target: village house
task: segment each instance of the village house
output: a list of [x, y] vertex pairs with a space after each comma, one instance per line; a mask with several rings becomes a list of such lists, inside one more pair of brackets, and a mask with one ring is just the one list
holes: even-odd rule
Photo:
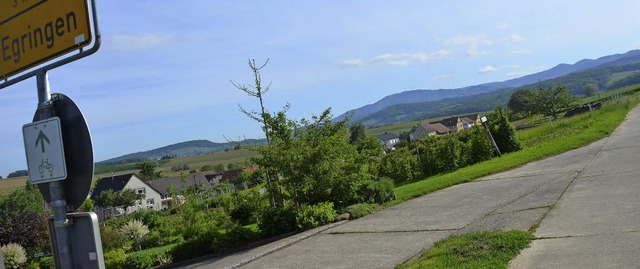
[[105, 191], [110, 190], [117, 192], [125, 190], [130, 190], [137, 194], [142, 195], [141, 199], [137, 200], [133, 206], [113, 208], [107, 209], [96, 206], [94, 210], [98, 215], [101, 220], [119, 215], [132, 213], [136, 211], [149, 210], [160, 210], [162, 207], [162, 197], [160, 193], [150, 185], [135, 174], [131, 173], [130, 174], [118, 175], [113, 175], [109, 177], [101, 178], [91, 193], [90, 199], [94, 201]]
[[[161, 194], [161, 202], [160, 209], [163, 210], [169, 209], [175, 203], [179, 204], [183, 202], [183, 198], [182, 194], [187, 188], [192, 188], [204, 191], [209, 190], [212, 186], [212, 185], [202, 172], [188, 174], [183, 183], [182, 176], [176, 176], [163, 178], [149, 181], [149, 184]], [[175, 194], [179, 201], [173, 201], [172, 193]]]
[[394, 147], [400, 140], [399, 141], [399, 136], [391, 133], [385, 132], [384, 133], [378, 134], [376, 136], [378, 140], [385, 148], [394, 149]]
[[419, 140], [431, 135], [443, 135], [452, 133], [457, 132], [468, 129], [477, 124], [480, 124], [480, 118], [478, 114], [464, 115], [466, 116], [454, 117], [446, 118], [439, 121], [427, 123], [428, 122], [421, 122], [413, 127], [409, 133], [409, 140], [414, 141]]

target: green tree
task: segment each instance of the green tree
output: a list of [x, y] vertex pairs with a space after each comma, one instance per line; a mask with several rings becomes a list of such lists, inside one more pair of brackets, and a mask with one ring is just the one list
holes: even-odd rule
[[532, 106], [533, 104], [533, 112], [547, 116], [553, 116], [555, 120], [562, 111], [572, 108], [578, 99], [577, 97], [570, 94], [566, 87], [562, 85], [554, 87], [550, 86], [544, 87], [540, 84], [539, 90], [534, 92]]
[[350, 134], [349, 141], [352, 144], [356, 144], [361, 140], [365, 138], [365, 128], [364, 124], [360, 123], [356, 123], [350, 126], [349, 130]]
[[593, 83], [588, 83], [590, 84], [586, 84], [583, 90], [583, 93], [586, 95], [584, 96], [590, 97], [598, 94], [599, 92], [598, 85]]
[[384, 156], [381, 161], [379, 176], [391, 178], [396, 183], [409, 182], [416, 179], [420, 176], [419, 172], [417, 155], [409, 151], [409, 148], [400, 148]]
[[507, 116], [503, 112], [501, 107], [497, 107], [495, 111], [490, 115], [488, 115], [489, 121], [489, 128], [498, 147], [501, 153], [515, 152], [521, 149], [521, 145], [516, 135], [515, 129], [509, 121]]
[[7, 196], [0, 197], [0, 245], [11, 243], [16, 243], [27, 248], [27, 253], [31, 256], [36, 253], [49, 250], [49, 240], [47, 230], [47, 214], [44, 210], [44, 203], [39, 192], [34, 192], [33, 189], [38, 190], [34, 185], [30, 185], [34, 188], [29, 187], [17, 190]]
[[28, 171], [26, 170], [18, 170], [9, 174], [7, 178], [11, 178], [20, 177], [28, 176]]
[[484, 161], [493, 158], [491, 157], [495, 154], [493, 146], [487, 135], [485, 130], [480, 126], [478, 125], [473, 127], [468, 131], [469, 137], [468, 141], [465, 143], [464, 158], [467, 165], [469, 165]]
[[299, 121], [288, 120], [283, 111], [267, 118], [269, 136], [272, 140], [270, 147], [262, 146], [257, 149], [261, 156], [253, 160], [261, 167], [276, 172], [282, 176], [282, 181], [285, 192], [296, 205], [305, 204], [316, 204], [321, 202], [330, 201], [339, 207], [355, 200], [355, 183], [362, 175], [362, 168], [360, 163], [356, 162], [358, 153], [355, 147], [348, 142], [347, 119], [337, 122], [332, 121], [330, 109], [326, 109], [320, 116], [313, 116], [311, 120], [303, 119]]
[[534, 93], [532, 90], [524, 88], [526, 89], [520, 89], [512, 93], [508, 103], [508, 108], [512, 110], [513, 112], [518, 113], [526, 113], [532, 111], [532, 104]]
[[147, 181], [157, 179], [162, 177], [161, 172], [159, 171], [155, 171], [156, 166], [150, 162], [143, 162], [141, 163], [137, 163], [136, 166], [139, 170], [139, 176], [140, 176], [142, 180]]
[[[254, 59], [249, 59], [248, 64], [253, 74], [254, 84], [238, 84], [231, 82], [234, 87], [244, 92], [249, 96], [257, 98], [260, 104], [260, 112], [252, 111], [254, 110], [249, 111], [240, 106], [239, 105], [239, 110], [248, 117], [262, 124], [263, 131], [265, 134], [267, 142], [267, 147], [271, 146], [270, 128], [267, 122], [267, 120], [270, 116], [265, 107], [263, 99], [263, 95], [267, 93], [270, 89], [271, 83], [265, 87], [262, 86], [262, 79], [260, 71], [268, 64], [269, 59], [268, 58], [262, 66], [257, 66]], [[282, 194], [279, 186], [279, 174], [268, 171], [268, 168], [264, 168], [267, 170], [265, 174], [266, 175], [267, 187], [270, 197], [271, 206], [276, 208], [276, 196], [282, 196]], [[288, 103], [285, 107], [284, 111], [288, 110]], [[272, 177], [277, 180], [272, 180]]]
[[99, 196], [95, 199], [95, 205], [102, 208], [116, 207], [123, 206], [127, 207], [132, 206], [136, 203], [137, 200], [141, 199], [144, 195], [136, 194], [132, 189], [125, 189], [121, 191], [114, 192], [113, 190], [109, 189], [108, 190], [101, 192]]

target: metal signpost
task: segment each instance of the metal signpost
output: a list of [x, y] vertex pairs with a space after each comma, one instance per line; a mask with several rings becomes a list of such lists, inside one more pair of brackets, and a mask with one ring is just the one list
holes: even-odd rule
[[492, 135], [490, 130], [487, 125], [487, 120], [486, 116], [482, 116], [484, 117], [481, 117], [481, 121], [491, 141], [494, 148], [500, 157], [501, 157], [501, 153]]
[[[105, 268], [100, 238], [96, 213], [71, 213], [79, 207], [87, 196], [93, 175], [93, 155], [91, 139], [84, 117], [72, 100], [61, 94], [51, 94], [48, 79], [47, 71], [93, 54], [98, 50], [101, 44], [95, 0], [17, 0], [15, 1], [0, 1], [0, 90], [32, 77], [36, 77], [38, 97], [38, 106], [33, 122], [23, 126], [23, 135], [29, 170], [30, 181], [38, 186], [44, 198], [52, 209], [53, 215], [49, 223], [49, 231], [56, 268]], [[66, 57], [56, 61], [51, 61], [62, 56]], [[93, 43], [90, 49], [84, 49]]]

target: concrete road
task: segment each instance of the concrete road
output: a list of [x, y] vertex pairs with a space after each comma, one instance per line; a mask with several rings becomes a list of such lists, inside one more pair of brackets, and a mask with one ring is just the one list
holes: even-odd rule
[[637, 193], [640, 189], [640, 115], [640, 108], [635, 108], [612, 136], [582, 148], [511, 170], [429, 194], [354, 221], [322, 228], [276, 242], [262, 247], [228, 256], [199, 262], [182, 268], [390, 268], [413, 257], [448, 235], [472, 231], [526, 229], [539, 225], [535, 233], [536, 240], [512, 262], [512, 268], [634, 268], [640, 265], [640, 197]]

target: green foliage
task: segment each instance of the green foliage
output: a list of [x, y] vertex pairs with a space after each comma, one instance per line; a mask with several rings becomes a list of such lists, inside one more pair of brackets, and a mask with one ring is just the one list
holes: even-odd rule
[[38, 252], [43, 252], [49, 249], [49, 241], [47, 229], [47, 215], [43, 209], [44, 202], [40, 194], [35, 185], [28, 184], [25, 189], [19, 189], [15, 191], [8, 196], [0, 197], [0, 244], [4, 244], [15, 243], [25, 247], [29, 257]]
[[28, 170], [18, 170], [13, 172], [12, 172], [6, 177], [8, 178], [23, 177], [28, 176]]
[[137, 194], [131, 189], [126, 189], [119, 191], [115, 192], [109, 189], [100, 193], [100, 194], [95, 200], [95, 205], [102, 208], [116, 207], [121, 206], [129, 207], [134, 205], [139, 198], [140, 200], [143, 195]]
[[14, 243], [9, 243], [1, 247], [2, 255], [4, 260], [4, 264], [7, 269], [17, 269], [22, 267], [26, 263], [27, 259], [26, 252], [24, 248], [18, 244]]
[[379, 180], [363, 180], [359, 182], [358, 195], [361, 202], [368, 203], [374, 203], [381, 204], [395, 199], [394, 186], [393, 180], [389, 178], [383, 178]]
[[213, 165], [211, 165], [208, 164], [203, 166], [200, 168], [201, 173], [202, 172], [211, 171], [215, 169]]
[[508, 104], [508, 108], [512, 110], [513, 112], [518, 113], [527, 113], [533, 110], [533, 105], [532, 105], [534, 93], [532, 90], [525, 88], [514, 91], [511, 95]]
[[114, 249], [105, 253], [104, 256], [105, 267], [111, 269], [122, 269], [126, 268], [125, 265], [125, 261], [127, 257], [123, 249]]
[[[261, 157], [253, 159], [255, 163], [271, 172], [280, 176], [284, 193], [297, 204], [313, 204], [330, 201], [339, 206], [347, 205], [355, 199], [355, 183], [362, 175], [362, 164], [357, 162], [357, 149], [347, 141], [348, 131], [346, 125], [348, 121], [333, 122], [329, 108], [319, 116], [313, 116], [311, 120], [302, 119], [298, 122], [287, 119], [285, 113], [281, 112], [272, 116], [266, 113], [265, 117], [269, 136], [271, 140], [270, 146], [263, 146], [258, 148]], [[269, 189], [270, 193], [275, 190]]]
[[230, 215], [232, 219], [236, 221], [241, 225], [247, 225], [258, 222], [259, 215], [259, 211], [263, 203], [266, 202], [266, 199], [260, 195], [259, 191], [255, 188], [244, 191], [236, 192], [230, 195], [233, 200], [233, 205], [230, 211]]
[[379, 211], [385, 208], [381, 205], [377, 204], [361, 203], [360, 203], [348, 206], [345, 210], [345, 212], [350, 214], [350, 219], [357, 219], [365, 216]]
[[118, 227], [113, 227], [116, 225], [103, 225], [100, 229], [100, 233], [103, 250], [106, 252], [123, 247], [124, 245], [125, 238], [119, 230]]
[[521, 149], [521, 145], [516, 135], [515, 128], [511, 124], [506, 116], [500, 107], [497, 107], [495, 111], [491, 116], [487, 116], [490, 120], [489, 128], [498, 147], [501, 153], [505, 154], [506, 153], [513, 152], [517, 151]]
[[143, 162], [136, 164], [136, 168], [139, 169], [139, 175], [142, 180], [147, 181], [161, 178], [162, 176], [160, 171], [155, 171], [156, 167], [153, 163], [149, 162]]
[[407, 264], [403, 264], [396, 268], [508, 268], [509, 261], [516, 257], [520, 252], [528, 246], [533, 237], [529, 232], [519, 231], [514, 230], [509, 232], [478, 232], [455, 236], [436, 242], [433, 248], [426, 252], [417, 260]]
[[[55, 262], [53, 257], [52, 256], [48, 256], [40, 259], [39, 264], [39, 268], [42, 269], [55, 269]], [[110, 266], [109, 268], [111, 268]]]
[[212, 252], [216, 253], [227, 252], [244, 245], [257, 240], [260, 236], [260, 233], [256, 230], [252, 229], [248, 227], [237, 226], [225, 232], [217, 231], [213, 234], [210, 248]]
[[531, 100], [532, 108], [533, 106], [532, 112], [548, 116], [553, 116], [555, 120], [562, 111], [572, 108], [579, 99], [575, 96], [571, 95], [565, 86], [561, 85], [554, 87], [550, 86], [546, 87], [539, 85], [539, 89], [533, 93]]
[[590, 97], [595, 95], [599, 93], [598, 85], [593, 83], [588, 83], [590, 84], [586, 84], [583, 90], [583, 92], [586, 97]]
[[147, 269], [153, 267], [153, 266], [155, 262], [155, 257], [147, 254], [145, 253], [135, 252], [128, 255], [127, 256], [124, 262], [124, 268], [131, 269]]
[[296, 217], [296, 226], [300, 229], [305, 230], [313, 228], [327, 224], [335, 221], [336, 215], [337, 215], [332, 202], [325, 202], [314, 205], [303, 205], [300, 210], [300, 211]]
[[364, 124], [360, 123], [355, 123], [349, 127], [350, 136], [349, 137], [349, 141], [350, 143], [355, 145], [356, 144], [361, 140], [365, 138], [365, 128]]
[[295, 210], [290, 207], [276, 208], [267, 207], [269, 208], [263, 208], [263, 209], [258, 227], [259, 227], [260, 233], [266, 237], [270, 237], [294, 231], [296, 228], [296, 214]]
[[400, 148], [386, 155], [381, 159], [379, 169], [379, 175], [385, 177], [391, 178], [396, 183], [411, 181], [415, 180], [420, 176], [420, 172], [418, 169], [418, 160], [417, 155], [412, 152], [407, 148]]
[[183, 242], [179, 243], [170, 249], [169, 253], [173, 258], [174, 262], [182, 261], [193, 258], [202, 256], [210, 253], [211, 243], [209, 235], [204, 235], [192, 238]]
[[491, 159], [494, 154], [494, 149], [492, 144], [485, 130], [480, 126], [475, 126], [470, 129], [470, 131], [466, 132], [469, 136], [464, 148], [463, 153], [464, 162], [467, 164], [473, 164], [481, 162], [487, 160]]
[[448, 135], [444, 136], [430, 136], [417, 142], [417, 151], [419, 154], [420, 167], [422, 174], [427, 176], [455, 170], [465, 165], [462, 153], [463, 143], [454, 135]]
[[130, 240], [137, 241], [141, 240], [145, 235], [149, 233], [149, 230], [147, 226], [141, 221], [136, 219], [131, 220], [121, 227], [121, 232], [125, 238]]
[[94, 209], [94, 201], [90, 199], [86, 199], [80, 207], [79, 210], [81, 212], [92, 212]]

